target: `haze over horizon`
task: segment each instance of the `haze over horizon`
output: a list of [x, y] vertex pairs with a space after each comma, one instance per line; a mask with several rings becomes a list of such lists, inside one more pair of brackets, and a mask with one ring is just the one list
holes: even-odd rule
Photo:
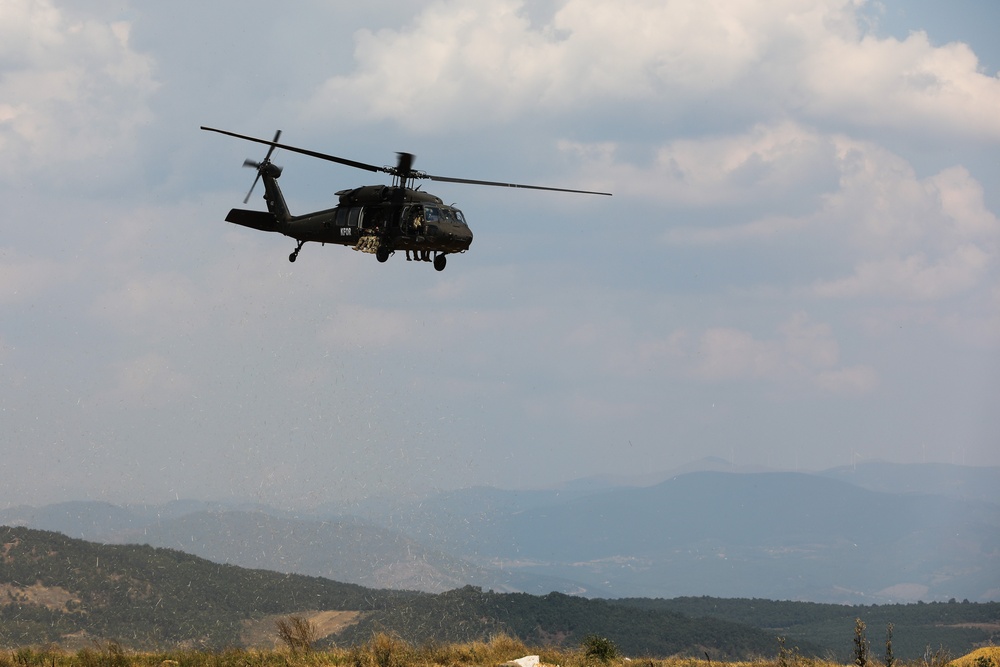
[[[0, 256], [0, 506], [91, 499], [118, 503], [246, 499], [287, 507], [483, 484], [511, 488], [543, 487], [595, 475], [639, 476], [715, 456], [737, 465], [815, 471], [863, 460], [1000, 466], [1000, 163], [999, 4], [985, 0], [804, 0], [707, 3], [690, 0], [499, 0], [239, 2], [153, 4], [102, 0], [0, 0], [0, 193], [6, 206]], [[307, 244], [294, 265], [287, 261], [293, 240], [224, 223], [254, 180], [242, 160], [263, 158], [263, 146], [198, 130], [202, 124], [269, 139], [280, 127], [284, 143], [374, 164], [394, 164], [396, 150], [415, 153], [415, 168], [437, 175], [610, 191], [611, 198], [424, 182], [423, 188], [462, 208], [476, 237], [469, 253], [451, 257], [443, 273], [396, 255], [385, 264], [351, 249]], [[282, 189], [294, 214], [331, 206], [337, 190], [385, 181], [369, 174], [278, 150]], [[263, 209], [260, 185], [248, 207]]]

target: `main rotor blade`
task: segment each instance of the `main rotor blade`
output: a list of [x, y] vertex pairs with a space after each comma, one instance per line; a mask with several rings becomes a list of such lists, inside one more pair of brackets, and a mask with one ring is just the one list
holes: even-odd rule
[[563, 188], [541, 186], [468, 179], [420, 174], [420, 178], [425, 178], [433, 181], [502, 187], [573, 193], [612, 196], [612, 193]]
[[[514, 188], [608, 196], [612, 193], [573, 189], [510, 183], [440, 176], [436, 176], [408, 169], [412, 163], [412, 155], [404, 159], [405, 153], [401, 153], [399, 166], [395, 168], [377, 166], [319, 152], [278, 143], [276, 140], [270, 141], [219, 129], [201, 126], [202, 130], [210, 131], [258, 143], [317, 158], [376, 173], [385, 173], [400, 176], [402, 172], [407, 172], [406, 177], [413, 179], [427, 179], [432, 181]], [[404, 160], [408, 162], [404, 167]]]
[[201, 126], [202, 130], [210, 131], [270, 146], [280, 148], [284, 150], [301, 154], [321, 159], [372, 172], [382, 172], [389, 173], [385, 168], [318, 152], [279, 143], [276, 141], [270, 141], [219, 129]]

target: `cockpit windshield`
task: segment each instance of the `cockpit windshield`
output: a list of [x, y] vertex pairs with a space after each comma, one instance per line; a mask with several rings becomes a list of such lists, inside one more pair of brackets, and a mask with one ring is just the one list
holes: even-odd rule
[[447, 206], [426, 205], [422, 205], [423, 219], [425, 222], [433, 224], [442, 221], [449, 222], [466, 227], [468, 227], [463, 214], [459, 209]]
[[442, 216], [447, 220], [463, 226], [467, 226], [461, 211], [457, 209], [448, 207], [442, 207]]

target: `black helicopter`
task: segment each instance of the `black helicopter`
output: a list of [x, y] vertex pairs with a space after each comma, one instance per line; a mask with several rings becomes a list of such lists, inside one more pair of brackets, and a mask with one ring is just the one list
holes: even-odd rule
[[[445, 268], [447, 255], [464, 252], [469, 249], [473, 236], [462, 212], [452, 205], [447, 205], [438, 197], [411, 187], [411, 182], [422, 178], [434, 181], [611, 196], [609, 193], [436, 176], [412, 169], [414, 155], [399, 152], [396, 167], [380, 167], [331, 155], [278, 143], [281, 131], [270, 141], [223, 130], [202, 126], [202, 130], [215, 132], [270, 146], [263, 161], [244, 160], [244, 167], [254, 167], [258, 173], [243, 203], [247, 203], [258, 181], [263, 179], [267, 212], [233, 208], [227, 216], [226, 221], [263, 231], [279, 232], [298, 241], [288, 260], [294, 262], [305, 242], [330, 243], [352, 247], [356, 250], [374, 254], [379, 262], [384, 262], [397, 250], [405, 250], [407, 259], [433, 261], [434, 269], [441, 271]], [[364, 170], [389, 174], [393, 177], [391, 185], [372, 185], [338, 191], [339, 203], [333, 208], [294, 216], [290, 213], [277, 182], [283, 168], [272, 163], [270, 159], [275, 147]]]

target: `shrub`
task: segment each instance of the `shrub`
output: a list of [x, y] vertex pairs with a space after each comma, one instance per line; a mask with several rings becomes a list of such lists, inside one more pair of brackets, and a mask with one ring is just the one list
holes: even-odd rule
[[[791, 667], [800, 663], [799, 647], [788, 648], [786, 645], [786, 638], [779, 635], [778, 640], [779, 647], [778, 656], [778, 667]], [[711, 663], [710, 658], [708, 663]]]
[[884, 661], [885, 667], [895, 667], [895, 658], [892, 646], [892, 636], [894, 627], [892, 623], [889, 623], [886, 631], [886, 647]]
[[869, 660], [869, 654], [870, 644], [866, 636], [866, 624], [859, 618], [857, 618], [855, 624], [854, 649], [854, 664], [858, 667], [867, 667]]
[[293, 654], [306, 653], [311, 651], [317, 635], [317, 629], [313, 623], [301, 616], [292, 616], [286, 619], [278, 619], [276, 623], [279, 639], [289, 648]]
[[351, 662], [354, 667], [402, 667], [407, 664], [411, 651], [409, 645], [402, 639], [383, 632], [378, 632], [371, 639], [362, 646], [351, 649]]
[[617, 646], [609, 639], [593, 634], [585, 636], [582, 645], [585, 657], [588, 661], [595, 660], [605, 664], [619, 657], [619, 652]]

